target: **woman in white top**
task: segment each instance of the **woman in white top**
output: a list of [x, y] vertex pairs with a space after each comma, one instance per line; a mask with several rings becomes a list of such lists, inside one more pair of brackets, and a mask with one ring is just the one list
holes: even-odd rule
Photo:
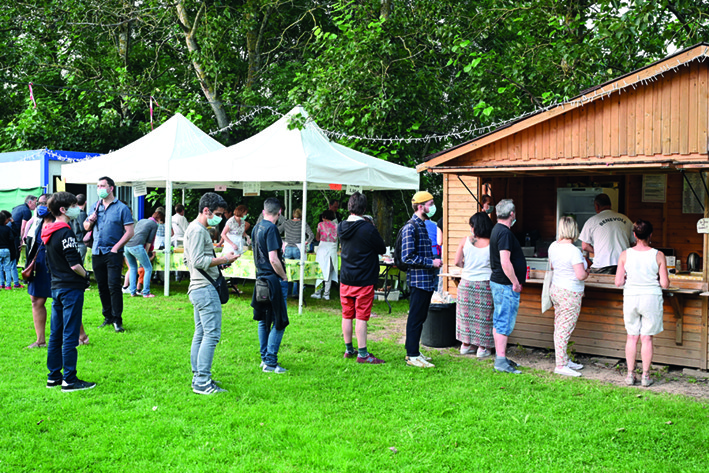
[[248, 212], [248, 207], [245, 205], [238, 205], [235, 210], [232, 217], [228, 219], [222, 232], [222, 236], [224, 243], [224, 250], [238, 255], [244, 253], [244, 241], [248, 246], [250, 243], [250, 238], [246, 233], [250, 226], [246, 219]]
[[551, 291], [551, 299], [555, 309], [554, 332], [554, 339], [556, 359], [556, 367], [554, 372], [561, 375], [578, 377], [582, 374], [575, 370], [583, 369], [583, 365], [573, 362], [569, 357], [567, 352], [568, 342], [579, 318], [584, 290], [584, 281], [588, 276], [587, 263], [580, 249], [573, 244], [579, 237], [578, 223], [571, 217], [565, 216], [560, 219], [558, 225], [558, 240], [552, 243], [547, 251], [553, 272]]
[[[227, 220], [221, 235], [223, 242], [223, 247], [222, 254], [231, 253], [238, 255], [244, 254], [245, 249], [245, 244], [250, 246], [250, 238], [247, 234], [250, 225], [246, 220], [248, 213], [248, 207], [245, 205], [239, 205], [234, 209], [233, 216]], [[238, 287], [236, 280], [230, 280], [233, 293], [238, 294], [244, 293]]]
[[483, 358], [491, 355], [490, 348], [494, 346], [492, 330], [493, 302], [489, 281], [491, 273], [490, 260], [489, 240], [493, 225], [490, 219], [485, 212], [479, 212], [470, 217], [471, 235], [461, 240], [456, 253], [455, 265], [462, 268], [462, 279], [458, 287], [456, 311], [456, 337], [462, 344], [460, 350], [461, 354], [468, 354], [473, 346], [477, 346], [477, 358]]
[[636, 382], [634, 373], [636, 361], [637, 341], [641, 341], [642, 376], [641, 381], [642, 386], [647, 387], [653, 384], [649, 374], [653, 353], [653, 336], [663, 331], [663, 303], [662, 288], [669, 288], [669, 277], [664, 253], [650, 247], [653, 226], [649, 221], [638, 220], [634, 223], [633, 230], [637, 243], [634, 248], [630, 248], [621, 253], [615, 278], [615, 284], [619, 287], [623, 286], [623, 310], [625, 326], [627, 332], [626, 357], [628, 372], [625, 380], [627, 385], [632, 385]]

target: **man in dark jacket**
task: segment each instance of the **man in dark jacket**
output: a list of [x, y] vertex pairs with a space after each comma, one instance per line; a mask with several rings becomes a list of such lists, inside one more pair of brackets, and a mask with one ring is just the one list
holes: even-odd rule
[[[342, 327], [344, 340], [346, 345], [345, 358], [357, 358], [358, 363], [380, 364], [385, 362], [375, 357], [367, 351], [366, 343], [367, 337], [367, 323], [370, 317], [374, 296], [374, 287], [379, 277], [379, 264], [378, 255], [386, 252], [385, 243], [374, 225], [363, 218], [367, 203], [366, 195], [355, 192], [348, 201], [349, 218], [338, 225], [338, 235], [341, 245], [340, 296], [343, 313]], [[358, 344], [358, 353], [354, 350], [352, 340], [354, 319], [356, 319], [355, 331]]]
[[284, 374], [288, 371], [278, 363], [278, 353], [286, 327], [289, 323], [286, 302], [288, 291], [288, 280], [285, 270], [282, 248], [282, 241], [276, 225], [281, 214], [281, 205], [279, 199], [271, 197], [264, 202], [263, 219], [257, 223], [252, 232], [253, 253], [257, 279], [267, 280], [269, 286], [270, 300], [266, 302], [257, 302], [255, 290], [252, 302], [254, 320], [258, 320], [258, 335], [259, 339], [262, 371], [268, 373]]
[[46, 257], [51, 276], [52, 299], [51, 326], [47, 358], [47, 366], [49, 370], [47, 388], [62, 386], [62, 392], [70, 392], [94, 388], [96, 383], [83, 381], [78, 378], [76, 368], [78, 356], [76, 348], [79, 342], [84, 296], [89, 276], [82, 265], [81, 257], [77, 249], [76, 236], [70, 227], [69, 222], [78, 217], [80, 211], [75, 195], [65, 192], [57, 192], [48, 200], [48, 208], [56, 218], [56, 222], [44, 225], [41, 236], [46, 248]]

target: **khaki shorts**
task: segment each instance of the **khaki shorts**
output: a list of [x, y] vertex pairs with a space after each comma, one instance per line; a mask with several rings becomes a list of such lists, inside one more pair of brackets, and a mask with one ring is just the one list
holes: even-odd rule
[[629, 296], [625, 295], [623, 302], [623, 310], [625, 326], [627, 333], [632, 336], [643, 335], [650, 336], [658, 334], [663, 331], [663, 299], [662, 295], [643, 295]]

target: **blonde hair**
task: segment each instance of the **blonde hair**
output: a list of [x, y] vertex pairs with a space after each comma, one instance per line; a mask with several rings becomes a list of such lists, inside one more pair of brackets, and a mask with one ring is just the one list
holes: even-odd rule
[[298, 208], [293, 211], [293, 216], [292, 218], [296, 219], [300, 219], [302, 216], [302, 212], [300, 208]]
[[558, 235], [559, 239], [569, 239], [573, 242], [577, 240], [579, 236], [579, 232], [577, 223], [573, 217], [568, 216], [564, 216], [559, 220], [558, 229]]

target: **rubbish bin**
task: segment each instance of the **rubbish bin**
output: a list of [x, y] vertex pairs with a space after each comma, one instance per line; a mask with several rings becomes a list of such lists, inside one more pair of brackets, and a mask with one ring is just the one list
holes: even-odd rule
[[455, 334], [456, 326], [456, 303], [447, 303], [445, 304], [431, 304], [428, 311], [427, 319], [423, 326], [421, 340], [422, 344], [430, 347], [443, 348], [458, 345]]

